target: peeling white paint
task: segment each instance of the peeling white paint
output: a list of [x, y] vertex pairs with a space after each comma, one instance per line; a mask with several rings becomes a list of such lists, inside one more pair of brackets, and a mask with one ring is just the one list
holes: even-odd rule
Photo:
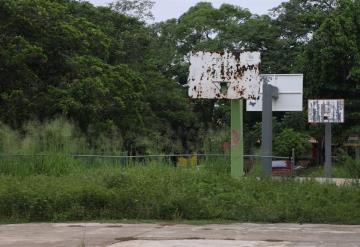
[[343, 123], [344, 121], [344, 101], [345, 100], [342, 99], [338, 100], [309, 100], [308, 105], [308, 117], [309, 123]]
[[228, 52], [217, 53], [213, 52], [198, 52], [194, 54], [190, 54], [190, 68], [188, 80], [189, 92], [189, 97], [194, 98], [219, 99], [256, 99], [259, 97], [260, 89], [260, 83], [259, 68], [261, 60], [259, 52], [232, 53]]

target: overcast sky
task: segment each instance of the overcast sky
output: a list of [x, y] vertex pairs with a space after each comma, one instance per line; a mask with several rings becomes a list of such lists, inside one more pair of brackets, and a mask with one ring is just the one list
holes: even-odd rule
[[[155, 0], [156, 3], [152, 11], [155, 17], [155, 21], [157, 22], [172, 18], [177, 18], [198, 2], [201, 2], [198, 0]], [[248, 8], [252, 13], [259, 14], [266, 14], [268, 10], [279, 5], [282, 1], [283, 2], [287, 0], [206, 0], [204, 1], [213, 3], [213, 7], [219, 7], [223, 3], [228, 3], [239, 6], [243, 8]], [[115, 0], [86, 0], [96, 5], [106, 5]]]

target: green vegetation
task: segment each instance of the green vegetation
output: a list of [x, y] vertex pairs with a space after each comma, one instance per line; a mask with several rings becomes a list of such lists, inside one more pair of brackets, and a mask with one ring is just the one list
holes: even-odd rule
[[[114, 141], [105, 145], [106, 151], [120, 150], [129, 154], [173, 153], [210, 151], [217, 152], [230, 137], [223, 135], [229, 126], [230, 110], [229, 101], [201, 100], [189, 101], [186, 90], [188, 66], [186, 55], [189, 51], [205, 50], [218, 51], [226, 49], [260, 51], [262, 55], [261, 73], [304, 73], [305, 101], [309, 98], [344, 98], [346, 103], [346, 123], [334, 128], [334, 139], [340, 145], [351, 133], [358, 133], [359, 106], [358, 102], [359, 88], [359, 35], [357, 31], [359, 2], [346, 0], [291, 0], [283, 3], [266, 15], [254, 15], [240, 6], [225, 4], [216, 9], [209, 3], [202, 2], [192, 7], [179, 18], [147, 25], [144, 21], [152, 18], [151, 8], [154, 3], [150, 0], [119, 0], [106, 7], [96, 7], [86, 1], [68, 0], [1, 0], [0, 5], [0, 88], [0, 121], [23, 134], [27, 132], [27, 122], [45, 122], [60, 117], [71, 121], [87, 149], [100, 150], [105, 139]], [[307, 125], [305, 114], [276, 114], [279, 125], [274, 125], [276, 134], [278, 130], [285, 128], [310, 135], [321, 142], [323, 132], [321, 128]], [[245, 113], [246, 129], [246, 150], [251, 151], [258, 138], [259, 114]]]
[[346, 157], [344, 161], [342, 163], [344, 166], [346, 171], [349, 175], [349, 177], [353, 178], [360, 179], [360, 160], [356, 159], [353, 159], [349, 157]]
[[280, 134], [275, 137], [274, 142], [274, 152], [276, 155], [283, 156], [291, 156], [292, 149], [293, 149], [299, 154], [303, 154], [310, 151], [311, 145], [309, 142], [310, 137], [307, 135], [296, 132], [292, 129], [284, 129]]
[[[318, 166], [314, 167], [310, 167], [304, 170], [299, 171], [298, 174], [299, 176], [304, 177], [324, 177], [324, 167], [322, 166]], [[337, 178], [352, 178], [352, 174], [347, 171], [343, 164], [333, 164], [332, 167], [332, 177]]]
[[[360, 224], [359, 210], [353, 210], [360, 206], [359, 195], [360, 186], [340, 187], [328, 184], [321, 185], [315, 182], [298, 183], [290, 179], [280, 181], [262, 180], [247, 178], [240, 180], [233, 180], [227, 173], [208, 169], [206, 165], [199, 169], [195, 168], [176, 168], [168, 164], [155, 162], [145, 166], [138, 164], [124, 166], [112, 164], [97, 166], [87, 166], [86, 162], [64, 160], [69, 166], [58, 165], [46, 166], [39, 165], [37, 170], [27, 170], [25, 160], [22, 168], [18, 167], [19, 171], [0, 176], [0, 221], [5, 222], [97, 220], [149, 219], [154, 220], [217, 220], [215, 219], [258, 222], [295, 222]], [[53, 162], [59, 162], [59, 157], [55, 157]], [[44, 163], [51, 162], [51, 159], [45, 159]], [[0, 169], [4, 171], [2, 162]]]
[[[113, 152], [113, 149], [86, 150], [84, 146], [84, 137], [77, 133], [74, 126], [61, 118], [42, 125], [33, 122], [26, 125], [27, 135], [12, 131], [6, 126], [0, 127], [1, 141], [0, 149], [9, 154], [0, 156], [0, 222], [68, 221], [83, 220], [191, 220], [261, 222], [294, 222], [359, 224], [360, 220], [359, 210], [353, 210], [360, 206], [358, 195], [360, 191], [359, 185], [340, 187], [329, 184], [322, 185], [315, 182], [300, 183], [291, 179], [277, 180], [255, 179], [259, 174], [259, 165], [252, 169], [247, 177], [241, 180], [231, 179], [230, 174], [229, 158], [210, 158], [198, 160], [199, 165], [194, 167], [192, 159], [167, 160], [163, 159], [131, 159], [96, 157], [74, 157], [70, 154], [83, 150], [88, 153]], [[105, 145], [112, 141], [103, 139]], [[353, 163], [349, 162], [349, 168], [353, 169]]]
[[[360, 160], [356, 160], [347, 156], [343, 159], [344, 160], [338, 161], [332, 166], [332, 176], [336, 178], [345, 178], [360, 179]], [[324, 167], [320, 166], [322, 167], [311, 167], [305, 170], [300, 171], [298, 175], [300, 176], [311, 177], [323, 177], [324, 175]]]
[[[230, 178], [227, 160], [200, 160], [200, 167], [191, 167], [193, 160], [171, 161], [163, 159], [156, 161], [74, 157], [73, 154], [121, 155], [191, 153], [227, 153], [229, 145], [230, 106], [228, 101], [202, 100], [189, 100], [186, 91], [188, 64], [186, 55], [191, 51], [250, 50], [262, 52], [262, 73], [304, 73], [305, 101], [310, 98], [344, 98], [346, 103], [346, 124], [334, 126], [334, 140], [339, 147], [350, 134], [359, 133], [360, 45], [359, 19], [360, 1], [342, 0], [291, 0], [283, 3], [268, 15], [254, 15], [246, 9], [228, 4], [215, 8], [209, 3], [201, 2], [191, 8], [179, 18], [147, 25], [144, 20], [151, 19], [152, 0], [120, 0], [107, 7], [96, 7], [84, 1], [68, 0], [0, 0], [0, 186], [0, 222], [13, 222], [81, 220], [152, 219], [225, 220], [279, 222], [360, 223], [359, 186], [339, 187], [308, 182], [257, 180], [258, 167], [252, 170], [247, 179], [235, 180]], [[274, 114], [275, 152], [286, 156], [293, 147], [300, 153], [309, 150], [306, 140], [310, 136], [322, 143], [323, 130], [321, 126], [308, 126], [305, 111], [301, 113]], [[245, 113], [245, 151], [251, 153], [260, 136], [260, 114]], [[340, 176], [360, 177], [359, 161], [346, 158], [333, 171]]]

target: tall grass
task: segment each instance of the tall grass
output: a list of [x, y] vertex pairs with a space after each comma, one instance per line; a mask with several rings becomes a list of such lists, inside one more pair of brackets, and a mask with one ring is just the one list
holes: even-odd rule
[[207, 167], [197, 168], [177, 168], [170, 165], [153, 163], [146, 166], [135, 164], [124, 166], [108, 166], [90, 169], [74, 170], [66, 175], [56, 176], [45, 174], [36, 174], [25, 176], [0, 175], [0, 221], [5, 222], [90, 220], [142, 219], [163, 220], [183, 219], [192, 220], [213, 220], [217, 219], [234, 220], [244, 222], [292, 222], [360, 224], [360, 213], [359, 186], [339, 187], [329, 184], [322, 185], [311, 182], [302, 183], [291, 180], [276, 181], [270, 180], [259, 180], [250, 178], [239, 180], [232, 179], [227, 173], [215, 172]]
[[347, 173], [348, 174], [349, 174], [351, 178], [360, 179], [360, 160], [355, 158], [347, 157], [343, 160], [343, 162], [344, 168]]
[[[162, 159], [150, 161], [146, 160], [112, 159], [93, 157], [81, 158], [70, 155], [82, 150], [87, 152], [94, 151], [87, 147], [84, 139], [71, 124], [61, 119], [40, 125], [31, 122], [25, 129], [24, 134], [15, 132], [5, 126], [0, 126], [0, 149], [2, 153], [18, 155], [1, 156], [0, 163], [0, 222], [64, 221], [83, 220], [112, 220], [135, 219], [170, 220], [177, 219], [200, 220], [211, 220], [220, 219], [247, 222], [292, 222], [360, 224], [360, 212], [359, 185], [340, 187], [329, 184], [323, 185], [311, 182], [296, 182], [290, 179], [281, 181], [259, 180], [250, 176], [240, 180], [233, 179], [229, 176], [230, 167], [228, 158], [209, 158], [198, 160], [199, 166], [193, 166], [191, 159], [178, 166], [171, 160]], [[113, 152], [118, 149], [106, 149], [102, 152]], [[19, 154], [29, 154], [24, 156]]]
[[29, 122], [25, 124], [22, 130], [14, 130], [5, 125], [0, 124], [0, 153], [5, 154], [90, 154], [105, 154], [109, 155], [116, 154], [123, 154], [122, 139], [121, 135], [117, 131], [113, 130], [109, 135], [102, 134], [92, 138], [90, 140], [70, 121], [63, 118], [58, 118], [53, 120], [40, 123], [41, 122]]
[[0, 152], [3, 153], [10, 154], [18, 152], [21, 145], [21, 143], [20, 134], [13, 130], [9, 127], [5, 125], [0, 123]]
[[[331, 168], [332, 172], [332, 177], [339, 178], [347, 178], [360, 179], [360, 160], [358, 159], [352, 158], [348, 156], [343, 156], [340, 160], [333, 163]], [[318, 166], [316, 167], [312, 167], [305, 170], [299, 171], [298, 174], [299, 176], [310, 177], [323, 177], [324, 175], [324, 167], [322, 166]]]
[[50, 121], [41, 124], [37, 122], [29, 122], [25, 127], [25, 136], [21, 141], [21, 145], [20, 150], [22, 153], [33, 154], [49, 153], [54, 154], [54, 153], [63, 154], [80, 153], [86, 150], [86, 144], [85, 139], [80, 133], [79, 135], [74, 126], [68, 121], [62, 118], [61, 118]]

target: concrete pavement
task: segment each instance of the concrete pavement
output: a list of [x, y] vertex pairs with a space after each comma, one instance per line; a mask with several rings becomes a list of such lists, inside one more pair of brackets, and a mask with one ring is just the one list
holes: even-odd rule
[[217, 224], [207, 225], [177, 225], [155, 224], [124, 224], [73, 223], [69, 224], [34, 224], [0, 225], [0, 247], [16, 247], [20, 246], [29, 247], [96, 247], [193, 247], [236, 247], [295, 246], [299, 247], [306, 246], [351, 246], [360, 246], [360, 226], [333, 225], [263, 224], [237, 224], [221, 225]]

